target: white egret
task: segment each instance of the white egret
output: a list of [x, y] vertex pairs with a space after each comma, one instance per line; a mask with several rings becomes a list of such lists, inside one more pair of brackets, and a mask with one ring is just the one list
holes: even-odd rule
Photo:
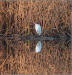
[[41, 41], [38, 41], [37, 46], [36, 44], [35, 52], [38, 53], [40, 52], [42, 48], [42, 44]]
[[35, 29], [38, 35], [41, 35], [42, 31], [40, 24], [35, 24]]

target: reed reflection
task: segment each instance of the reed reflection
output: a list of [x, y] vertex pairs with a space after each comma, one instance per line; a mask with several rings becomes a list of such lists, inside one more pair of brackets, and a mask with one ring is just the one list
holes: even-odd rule
[[[58, 73], [62, 72], [62, 73], [66, 72], [70, 72], [70, 56], [71, 50], [68, 44], [67, 46], [66, 44], [67, 42], [64, 40], [55, 41], [57, 40], [52, 41], [54, 40], [50, 41], [52, 40], [48, 41], [47, 40], [45, 41], [34, 41], [36, 40], [32, 41], [27, 40], [25, 41], [19, 40], [19, 41], [16, 39], [3, 39], [1, 40], [0, 41], [0, 72], [12, 73], [12, 74], [16, 73], [15, 74], [23, 73], [24, 74], [28, 74], [32, 73], [32, 74], [36, 73], [34, 74], [39, 73], [44, 73], [42, 72], [49, 74], [49, 73], [53, 73], [58, 72]], [[36, 51], [36, 48], [38, 50]], [[37, 52], [38, 52], [39, 53], [35, 53]], [[69, 44], [69, 41], [68, 43]]]

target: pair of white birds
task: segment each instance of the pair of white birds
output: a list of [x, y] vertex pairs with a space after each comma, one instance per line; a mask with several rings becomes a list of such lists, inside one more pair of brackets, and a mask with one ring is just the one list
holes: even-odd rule
[[[40, 36], [42, 34], [42, 30], [40, 24], [35, 24], [35, 29], [38, 35]], [[36, 44], [35, 52], [38, 53], [40, 52], [42, 48], [42, 44], [41, 41], [38, 41], [37, 46]]]

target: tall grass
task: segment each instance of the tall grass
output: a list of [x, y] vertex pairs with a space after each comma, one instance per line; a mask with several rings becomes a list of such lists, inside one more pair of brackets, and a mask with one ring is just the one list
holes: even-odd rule
[[32, 24], [35, 23], [40, 23], [42, 27], [42, 33], [43, 31], [45, 36], [46, 32], [44, 31], [48, 31], [55, 27], [56, 27], [57, 31], [60, 29], [58, 29], [59, 25], [62, 29], [63, 30], [65, 29], [63, 28], [70, 26], [70, 8], [69, 1], [67, 0], [66, 1], [60, 0], [46, 0], [42, 1], [44, 0], [38, 1], [39, 0], [35, 1], [31, 0], [32, 1], [28, 1], [22, 0], [24, 1], [17, 0], [19, 1], [7, 2], [9, 1], [1, 2], [0, 9], [1, 22], [0, 23], [0, 33], [9, 34], [18, 34], [29, 35], [34, 33], [36, 34], [34, 27], [32, 27]]

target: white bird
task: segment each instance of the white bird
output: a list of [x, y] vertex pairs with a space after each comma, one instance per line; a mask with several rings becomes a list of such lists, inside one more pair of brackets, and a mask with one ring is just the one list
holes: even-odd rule
[[42, 31], [40, 24], [35, 24], [35, 29], [38, 35], [41, 35]]
[[35, 51], [37, 53], [39, 53], [40, 52], [42, 48], [42, 44], [41, 41], [39, 41], [36, 46]]

